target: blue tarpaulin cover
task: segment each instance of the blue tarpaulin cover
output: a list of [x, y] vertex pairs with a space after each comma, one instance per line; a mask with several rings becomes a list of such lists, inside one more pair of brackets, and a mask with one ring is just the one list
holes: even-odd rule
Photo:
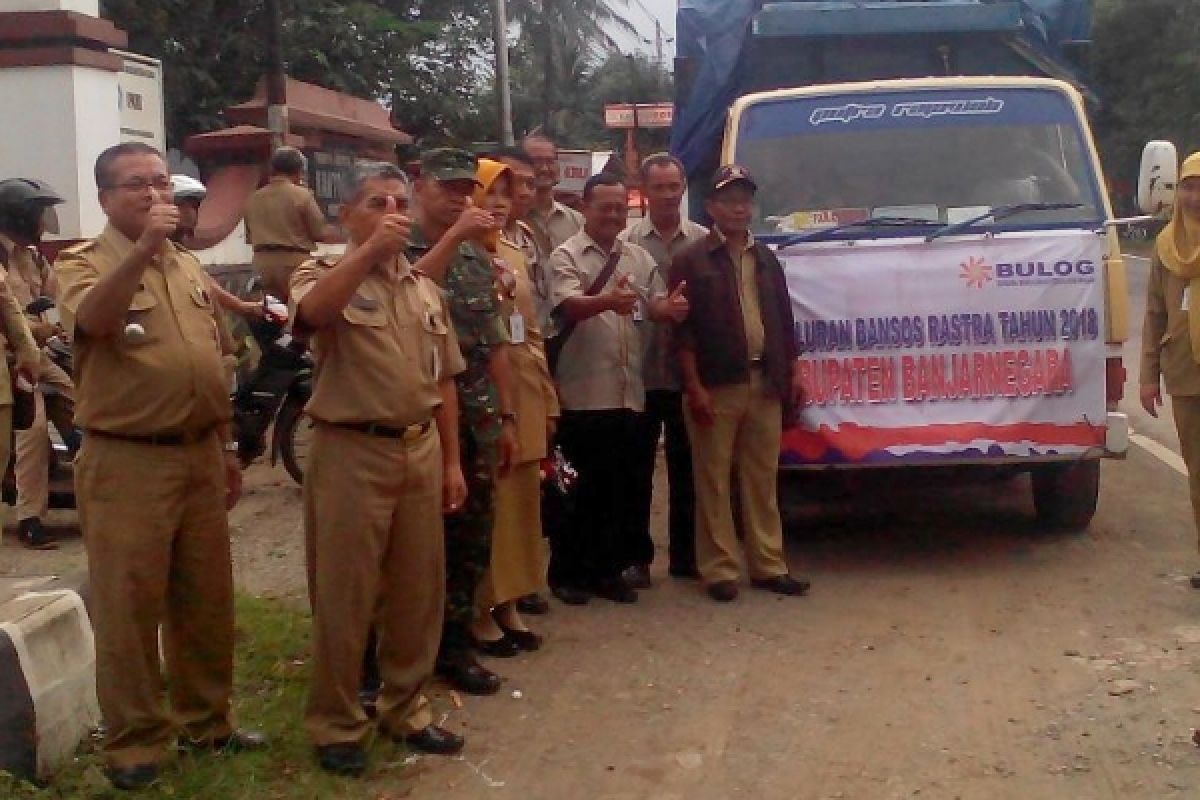
[[[972, 10], [980, 12], [976, 16], [995, 25], [999, 5], [1012, 6], [1014, 30], [1008, 32], [1045, 64], [1053, 64], [1065, 75], [1075, 71], [1064, 54], [1065, 45], [1089, 40], [1091, 24], [1091, 0], [797, 0], [765, 3], [761, 0], [680, 0], [677, 18], [677, 55], [698, 65], [690, 88], [679, 100], [673, 127], [671, 148], [694, 176], [707, 165], [722, 134], [727, 108], [748, 89], [746, 71], [748, 45], [754, 36], [754, 21], [761, 11], [786, 19], [790, 11], [794, 19], [782, 36], [791, 36], [809, 20], [823, 23], [818, 31], [830, 31], [829, 20], [840, 15], [843, 20], [862, 19], [873, 12], [884, 27], [889, 19], [904, 19], [905, 27], [896, 34], [913, 35], [912, 14], [898, 14], [906, 8], [920, 13], [925, 20], [938, 18], [938, 12], [957, 12], [961, 19], [970, 20]], [[1004, 74], [1003, 65], [998, 65], [990, 72]], [[886, 28], [876, 28], [872, 34], [887, 34]], [[841, 35], [853, 35], [854, 30], [843, 30]]]

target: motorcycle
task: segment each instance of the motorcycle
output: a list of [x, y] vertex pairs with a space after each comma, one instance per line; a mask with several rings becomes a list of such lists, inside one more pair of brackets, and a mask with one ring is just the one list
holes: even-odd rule
[[261, 355], [255, 368], [232, 392], [234, 436], [239, 446], [239, 457], [244, 468], [267, 452], [266, 431], [273, 425], [270, 447], [270, 464], [275, 465], [280, 459], [292, 479], [301, 484], [312, 423], [302, 411], [311, 395], [313, 360], [304, 343], [291, 335], [287, 328], [288, 316], [286, 306], [269, 294], [263, 298], [263, 315], [247, 321], [247, 326]]

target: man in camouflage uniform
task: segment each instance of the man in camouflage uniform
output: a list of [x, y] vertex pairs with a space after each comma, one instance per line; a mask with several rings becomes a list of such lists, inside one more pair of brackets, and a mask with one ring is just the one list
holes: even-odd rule
[[498, 470], [508, 470], [515, 447], [515, 416], [508, 391], [507, 332], [498, 310], [493, 268], [486, 252], [472, 241], [495, 226], [490, 214], [471, 205], [471, 197], [476, 185], [476, 159], [467, 152], [451, 149], [427, 151], [421, 159], [421, 175], [416, 188], [419, 201], [408, 247], [408, 259], [443, 287], [467, 369], [457, 377], [460, 414], [460, 439], [468, 496], [462, 512], [446, 519], [446, 611], [437, 671], [461, 690], [475, 694], [490, 694], [499, 690], [500, 677], [480, 665], [472, 653], [470, 627], [475, 611], [476, 589], [490, 562], [490, 540], [493, 523], [493, 487]]

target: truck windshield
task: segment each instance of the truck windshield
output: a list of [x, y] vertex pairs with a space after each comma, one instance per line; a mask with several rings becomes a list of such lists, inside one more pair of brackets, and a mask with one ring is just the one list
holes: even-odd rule
[[[992, 208], [1025, 203], [1078, 204], [1070, 208], [1031, 210], [994, 223], [1008, 227], [1035, 227], [1051, 224], [1094, 224], [1103, 219], [1103, 208], [1083, 131], [1070, 101], [1057, 91], [1039, 89], [941, 90], [773, 99], [749, 107], [739, 118], [735, 160], [749, 169], [759, 185], [755, 233], [763, 234], [810, 231], [880, 217], [901, 217], [928, 220], [931, 225], [951, 224], [983, 214]], [[870, 236], [899, 235], [895, 226], [871, 228]], [[987, 229], [992, 221], [985, 219], [976, 228]]]

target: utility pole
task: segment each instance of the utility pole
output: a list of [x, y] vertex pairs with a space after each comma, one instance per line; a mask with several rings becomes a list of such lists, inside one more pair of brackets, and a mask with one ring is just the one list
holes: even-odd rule
[[656, 62], [661, 69], [664, 65], [663, 38], [663, 32], [661, 23], [656, 15], [654, 18], [655, 32]]
[[282, 18], [279, 0], [266, 0], [265, 9], [267, 64], [266, 83], [267, 120], [273, 149], [283, 145], [288, 132], [288, 122], [286, 88], [286, 76], [283, 64], [282, 31]]
[[506, 0], [494, 0], [494, 35], [496, 70], [496, 89], [499, 100], [499, 107], [501, 142], [505, 147], [515, 145], [512, 117], [512, 107], [507, 44], [507, 29]]

